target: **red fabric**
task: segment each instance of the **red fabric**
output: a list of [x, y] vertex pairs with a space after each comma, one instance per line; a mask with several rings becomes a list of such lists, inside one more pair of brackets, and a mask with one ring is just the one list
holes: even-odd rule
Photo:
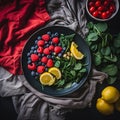
[[43, 0], [15, 0], [11, 3], [7, 4], [4, 6], [0, 6], [0, 66], [4, 67], [7, 70], [11, 73], [14, 74], [22, 74], [21, 64], [20, 61], [23, 47], [27, 40], [30, 35], [41, 26], [43, 26], [47, 20], [48, 21], [50, 18], [50, 17], [45, 8], [45, 1]]

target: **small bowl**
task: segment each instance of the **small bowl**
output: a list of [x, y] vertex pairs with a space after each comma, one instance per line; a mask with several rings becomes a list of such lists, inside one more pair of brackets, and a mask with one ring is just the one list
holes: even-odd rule
[[[102, 18], [103, 16], [99, 14], [97, 17], [93, 16], [92, 13], [93, 13], [91, 9], [91, 14], [89, 10], [91, 8], [89, 7], [90, 5], [88, 5], [90, 1], [94, 2], [93, 3], [93, 7], [94, 7], [96, 1], [97, 1], [99, 0], [86, 0], [86, 10], [89, 16], [93, 19], [97, 21], [106, 21], [110, 20], [115, 17], [118, 12], [119, 8], [119, 0], [111, 0], [109, 1], [113, 1], [115, 4], [115, 10], [110, 16], [106, 18]], [[109, 8], [104, 5], [103, 6], [102, 4], [104, 2], [109, 0], [101, 0], [102, 1], [101, 5], [101, 6], [105, 7], [103, 8], [105, 9]], [[96, 7], [92, 10], [94, 11], [98, 10], [97, 11], [100, 13], [97, 6], [97, 8], [96, 9]], [[102, 12], [101, 10], [101, 13], [105, 12], [107, 12], [103, 10]], [[99, 4], [98, 5], [99, 7]], [[92, 5], [91, 5], [91, 6], [92, 6]], [[94, 9], [95, 9], [95, 10], [94, 10]]]

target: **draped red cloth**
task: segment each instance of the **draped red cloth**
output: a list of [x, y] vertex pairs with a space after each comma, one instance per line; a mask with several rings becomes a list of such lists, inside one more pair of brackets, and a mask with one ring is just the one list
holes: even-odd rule
[[45, 1], [43, 0], [15, 0], [12, 2], [2, 6], [0, 4], [0, 66], [4, 67], [7, 70], [11, 73], [16, 75], [18, 74], [22, 74], [21, 63], [20, 63], [22, 52], [22, 50], [29, 36], [36, 30], [40, 27], [44, 25], [50, 18], [50, 17], [46, 10], [45, 5]]

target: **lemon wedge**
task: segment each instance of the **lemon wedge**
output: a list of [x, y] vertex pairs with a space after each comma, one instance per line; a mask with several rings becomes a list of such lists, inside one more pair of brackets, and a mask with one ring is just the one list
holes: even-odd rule
[[48, 72], [45, 72], [41, 74], [40, 77], [40, 81], [42, 85], [46, 85], [50, 86], [54, 84], [55, 83], [55, 79], [53, 75], [52, 74]]
[[70, 50], [72, 54], [77, 60], [81, 60], [84, 56], [84, 54], [77, 49], [78, 45], [74, 42], [72, 42], [71, 45]]
[[55, 76], [57, 78], [55, 79], [60, 79], [61, 77], [61, 70], [60, 72], [59, 68], [55, 67], [51, 67], [48, 71], [49, 72]]

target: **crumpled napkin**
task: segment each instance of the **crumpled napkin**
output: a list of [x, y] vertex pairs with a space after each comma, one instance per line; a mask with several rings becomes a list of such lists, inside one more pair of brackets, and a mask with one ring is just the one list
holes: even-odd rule
[[[4, 69], [0, 67], [2, 71], [0, 74], [2, 76], [0, 79], [0, 86], [4, 86], [5, 87], [0, 87], [0, 95], [5, 97], [6, 96], [12, 96], [13, 103], [16, 111], [18, 114], [17, 120], [65, 120], [65, 117], [66, 113], [71, 111], [75, 109], [81, 109], [86, 107], [90, 105], [95, 93], [96, 89], [96, 84], [98, 83], [102, 83], [105, 78], [109, 77], [105, 73], [95, 70], [97, 69], [92, 68], [92, 69], [86, 83], [78, 90], [71, 94], [67, 96], [61, 97], [55, 97], [44, 94], [39, 92], [30, 86], [23, 75], [13, 75], [8, 72]], [[70, 28], [76, 31], [84, 38], [87, 33], [88, 33], [88, 29], [86, 27], [87, 20], [86, 19], [84, 6], [85, 8], [85, 1], [73, 0], [49, 0], [47, 4], [47, 9], [51, 17], [50, 21], [46, 23], [45, 27], [47, 26], [58, 25], [65, 26]]]

